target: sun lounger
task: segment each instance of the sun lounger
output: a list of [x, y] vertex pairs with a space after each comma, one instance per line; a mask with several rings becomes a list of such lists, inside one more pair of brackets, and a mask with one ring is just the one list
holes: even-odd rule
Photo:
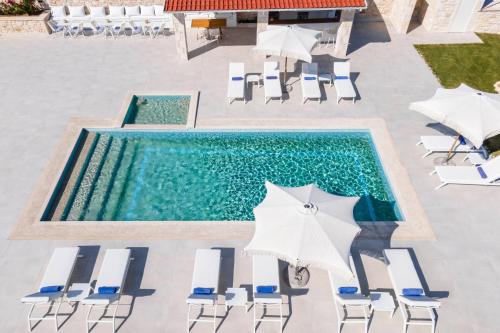
[[456, 141], [458, 137], [439, 135], [434, 136], [421, 136], [419, 141], [416, 145], [422, 145], [426, 149], [426, 153], [422, 157], [426, 157], [434, 153], [448, 153], [453, 145], [452, 153], [460, 153], [479, 152], [483, 149], [477, 149], [474, 147], [466, 140], [461, 143]]
[[278, 62], [264, 62], [264, 78], [263, 78], [265, 94], [265, 103], [267, 104], [268, 101], [273, 98], [279, 98], [282, 104], [283, 101], [282, 96], [282, 90], [280, 77], [279, 64]]
[[[213, 323], [213, 332], [215, 333], [216, 329], [217, 301], [221, 258], [221, 251], [214, 249], [196, 249], [195, 260], [191, 289], [191, 294], [187, 297], [188, 311], [188, 317], [187, 322], [188, 326], [187, 331], [190, 332], [190, 326], [192, 322], [200, 322]], [[201, 314], [206, 306], [213, 308], [213, 318], [207, 319], [202, 319]], [[192, 307], [199, 307], [201, 313], [197, 318], [193, 318], [190, 316]]]
[[483, 164], [488, 161], [488, 155], [483, 152], [472, 152], [465, 155], [464, 161], [468, 161], [471, 164], [475, 166], [478, 166]]
[[442, 183], [435, 188], [438, 189], [448, 184], [476, 185], [493, 186], [499, 186], [500, 184], [496, 181], [500, 179], [500, 156], [487, 161], [480, 166], [436, 166], [430, 175], [437, 174]]
[[[280, 283], [278, 259], [274, 256], [264, 255], [253, 255], [253, 286], [254, 308], [254, 333], [258, 322], [280, 322], [280, 332], [282, 332], [283, 319], [282, 306], [282, 298], [280, 292]], [[279, 308], [279, 319], [265, 318], [267, 308]], [[263, 309], [264, 313], [262, 317], [258, 319], [257, 316], [257, 309], [258, 307]]]
[[[32, 328], [31, 321], [54, 320], [56, 329], [58, 331], [58, 323], [57, 318], [59, 309], [61, 305], [64, 295], [67, 291], [69, 282], [77, 259], [79, 254], [79, 247], [68, 247], [66, 248], [56, 248], [53, 253], [50, 259], [40, 284], [37, 292], [26, 296], [21, 299], [22, 304], [23, 303], [32, 305], [28, 314], [28, 323], [30, 332]], [[47, 307], [48, 311], [41, 317], [33, 317], [33, 312], [40, 307]], [[55, 309], [54, 315], [49, 313], [52, 307]]]
[[318, 76], [318, 63], [303, 63], [302, 66], [301, 79], [300, 77], [301, 83], [303, 99], [302, 97], [302, 103], [305, 103], [307, 99], [318, 99], [318, 102], [321, 103], [321, 93], [319, 85]]
[[334, 62], [334, 85], [336, 90], [337, 96], [337, 105], [342, 98], [352, 98], [354, 105], [356, 97], [356, 93], [350, 77], [350, 62]]
[[228, 87], [227, 96], [230, 105], [234, 99], [243, 99], [246, 104], [245, 93], [245, 74], [244, 63], [229, 63]]
[[[329, 277], [338, 319], [337, 323], [338, 331], [340, 333], [341, 329], [344, 324], [364, 324], [365, 333], [369, 330], [368, 329], [371, 299], [362, 294], [356, 269], [351, 255], [349, 259], [351, 270], [354, 276], [352, 279], [348, 280], [337, 275], [332, 272], [329, 272]], [[349, 310], [351, 309], [357, 312], [361, 312], [363, 316], [349, 316]]]
[[[86, 319], [86, 328], [88, 333], [90, 330], [90, 325], [96, 323], [108, 323], [112, 325], [113, 332], [115, 332], [115, 323], [116, 315], [127, 274], [131, 258], [131, 249], [107, 249], [96, 282], [94, 293], [89, 296], [82, 301], [83, 305], [88, 305], [89, 307]], [[91, 319], [92, 309], [102, 310], [103, 314], [96, 319]], [[111, 316], [105, 316], [108, 310], [113, 312]]]
[[[422, 285], [410, 255], [408, 249], [385, 249], [384, 254], [390, 279], [404, 320], [403, 327], [405, 333], [409, 325], [430, 325], [432, 332], [434, 332], [436, 323], [436, 316], [435, 311], [440, 305], [439, 301], [425, 295]], [[429, 316], [429, 318], [417, 318], [411, 315], [411, 310], [424, 310]]]

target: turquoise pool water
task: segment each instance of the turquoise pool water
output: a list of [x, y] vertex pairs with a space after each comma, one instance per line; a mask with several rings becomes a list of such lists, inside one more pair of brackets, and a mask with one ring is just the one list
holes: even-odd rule
[[161, 124], [182, 125], [187, 123], [190, 101], [191, 97], [186, 95], [170, 95], [162, 96], [140, 95], [134, 95], [131, 101], [124, 123], [127, 124]]
[[73, 168], [73, 173], [78, 173], [77, 179], [67, 192], [65, 202], [53, 202], [52, 206], [59, 204], [60, 216], [54, 216], [54, 207], [48, 207], [46, 220], [147, 221], [188, 221], [253, 220], [252, 210], [265, 196], [264, 180], [285, 186], [297, 186], [314, 183], [326, 191], [341, 195], [362, 197], [353, 212], [357, 221], [401, 221], [402, 217], [380, 163], [369, 132], [207, 132], [162, 132], [111, 130], [90, 131], [91, 145], [80, 168]]

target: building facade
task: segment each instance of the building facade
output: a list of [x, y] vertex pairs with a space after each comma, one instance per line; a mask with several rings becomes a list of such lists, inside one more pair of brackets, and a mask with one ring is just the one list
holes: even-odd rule
[[367, 5], [367, 9], [361, 14], [369, 19], [378, 20], [383, 20], [391, 23], [398, 32], [405, 33], [413, 26], [422, 25], [428, 32], [467, 32], [471, 31], [493, 33], [500, 33], [500, 1], [490, 0], [368, 0]]

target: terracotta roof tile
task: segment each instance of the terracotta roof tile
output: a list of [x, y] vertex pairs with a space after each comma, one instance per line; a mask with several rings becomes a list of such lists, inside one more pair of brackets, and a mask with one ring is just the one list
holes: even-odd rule
[[227, 11], [250, 10], [294, 9], [349, 8], [365, 8], [366, 4], [365, 0], [166, 0], [165, 7], [166, 11], [171, 12], [207, 11]]

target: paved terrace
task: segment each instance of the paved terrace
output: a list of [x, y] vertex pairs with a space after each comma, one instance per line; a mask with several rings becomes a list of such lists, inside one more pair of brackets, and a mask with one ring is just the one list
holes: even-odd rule
[[[0, 323], [1, 332], [26, 332], [27, 307], [19, 303], [20, 297], [36, 288], [54, 246], [83, 245], [86, 257], [78, 263], [74, 281], [85, 282], [95, 278], [106, 248], [132, 247], [134, 257], [125, 290], [128, 294], [119, 313], [127, 318], [118, 332], [181, 332], [185, 330], [186, 308], [184, 300], [189, 289], [195, 248], [204, 247], [224, 247], [223, 286], [249, 285], [251, 281], [251, 259], [240, 254], [246, 241], [209, 241], [197, 240], [175, 241], [8, 241], [8, 236], [71, 117], [115, 117], [126, 93], [131, 90], [201, 90], [198, 123], [221, 119], [248, 118], [266, 122], [266, 118], [294, 118], [381, 117], [385, 119], [400, 157], [408, 172], [437, 237], [437, 241], [358, 241], [357, 247], [374, 254], [386, 247], [408, 247], [414, 250], [431, 294], [444, 297], [436, 332], [490, 333], [498, 331], [500, 300], [500, 243], [498, 239], [499, 193], [497, 188], [448, 186], [439, 191], [433, 190], [438, 180], [427, 175], [433, 164], [433, 158], [421, 159], [422, 149], [414, 146], [420, 134], [438, 134], [443, 129], [427, 126], [428, 119], [407, 110], [408, 102], [430, 97], [439, 84], [407, 39], [389, 34], [384, 26], [377, 24], [358, 24], [354, 31], [351, 57], [353, 74], [360, 98], [354, 106], [349, 102], [335, 103], [335, 89], [324, 87], [325, 102], [300, 104], [301, 93], [298, 84], [282, 105], [275, 101], [264, 106], [263, 89], [253, 88], [248, 105], [238, 102], [228, 106], [225, 101], [227, 69], [229, 61], [244, 61], [248, 72], [261, 72], [263, 58], [251, 55], [252, 31], [236, 40], [234, 34], [218, 48], [205, 47], [202, 54], [185, 63], [177, 61], [173, 37], [164, 40], [134, 39], [107, 40], [93, 39], [66, 40], [32, 36], [0, 37], [0, 110], [1, 114], [0, 167], [0, 283], [2, 287]], [[284, 290], [290, 304], [285, 332], [334, 332], [336, 325], [333, 303], [325, 272], [313, 270], [309, 289], [302, 290]], [[363, 253], [357, 260], [364, 268], [366, 278], [363, 285], [371, 290], [389, 288], [389, 282], [383, 263]], [[219, 333], [252, 331], [252, 316], [239, 308], [232, 310], [224, 320], [221, 307]], [[397, 332], [401, 330], [401, 315], [398, 311], [391, 321], [385, 312], [374, 315], [370, 330], [375, 333]], [[85, 311], [81, 307], [61, 328], [61, 332], [83, 332]], [[315, 60], [320, 61], [322, 70], [330, 69], [332, 58], [321, 49]], [[41, 323], [34, 332], [54, 332], [51, 323]], [[271, 324], [260, 326], [258, 332], [276, 332], [277, 328]], [[98, 326], [93, 332], [110, 332], [109, 326]], [[197, 325], [192, 332], [207, 332], [210, 328]], [[345, 327], [344, 332], [361, 332], [361, 327]], [[409, 332], [429, 332], [428, 328], [413, 328]], [[239, 45], [224, 46], [233, 42]]]

